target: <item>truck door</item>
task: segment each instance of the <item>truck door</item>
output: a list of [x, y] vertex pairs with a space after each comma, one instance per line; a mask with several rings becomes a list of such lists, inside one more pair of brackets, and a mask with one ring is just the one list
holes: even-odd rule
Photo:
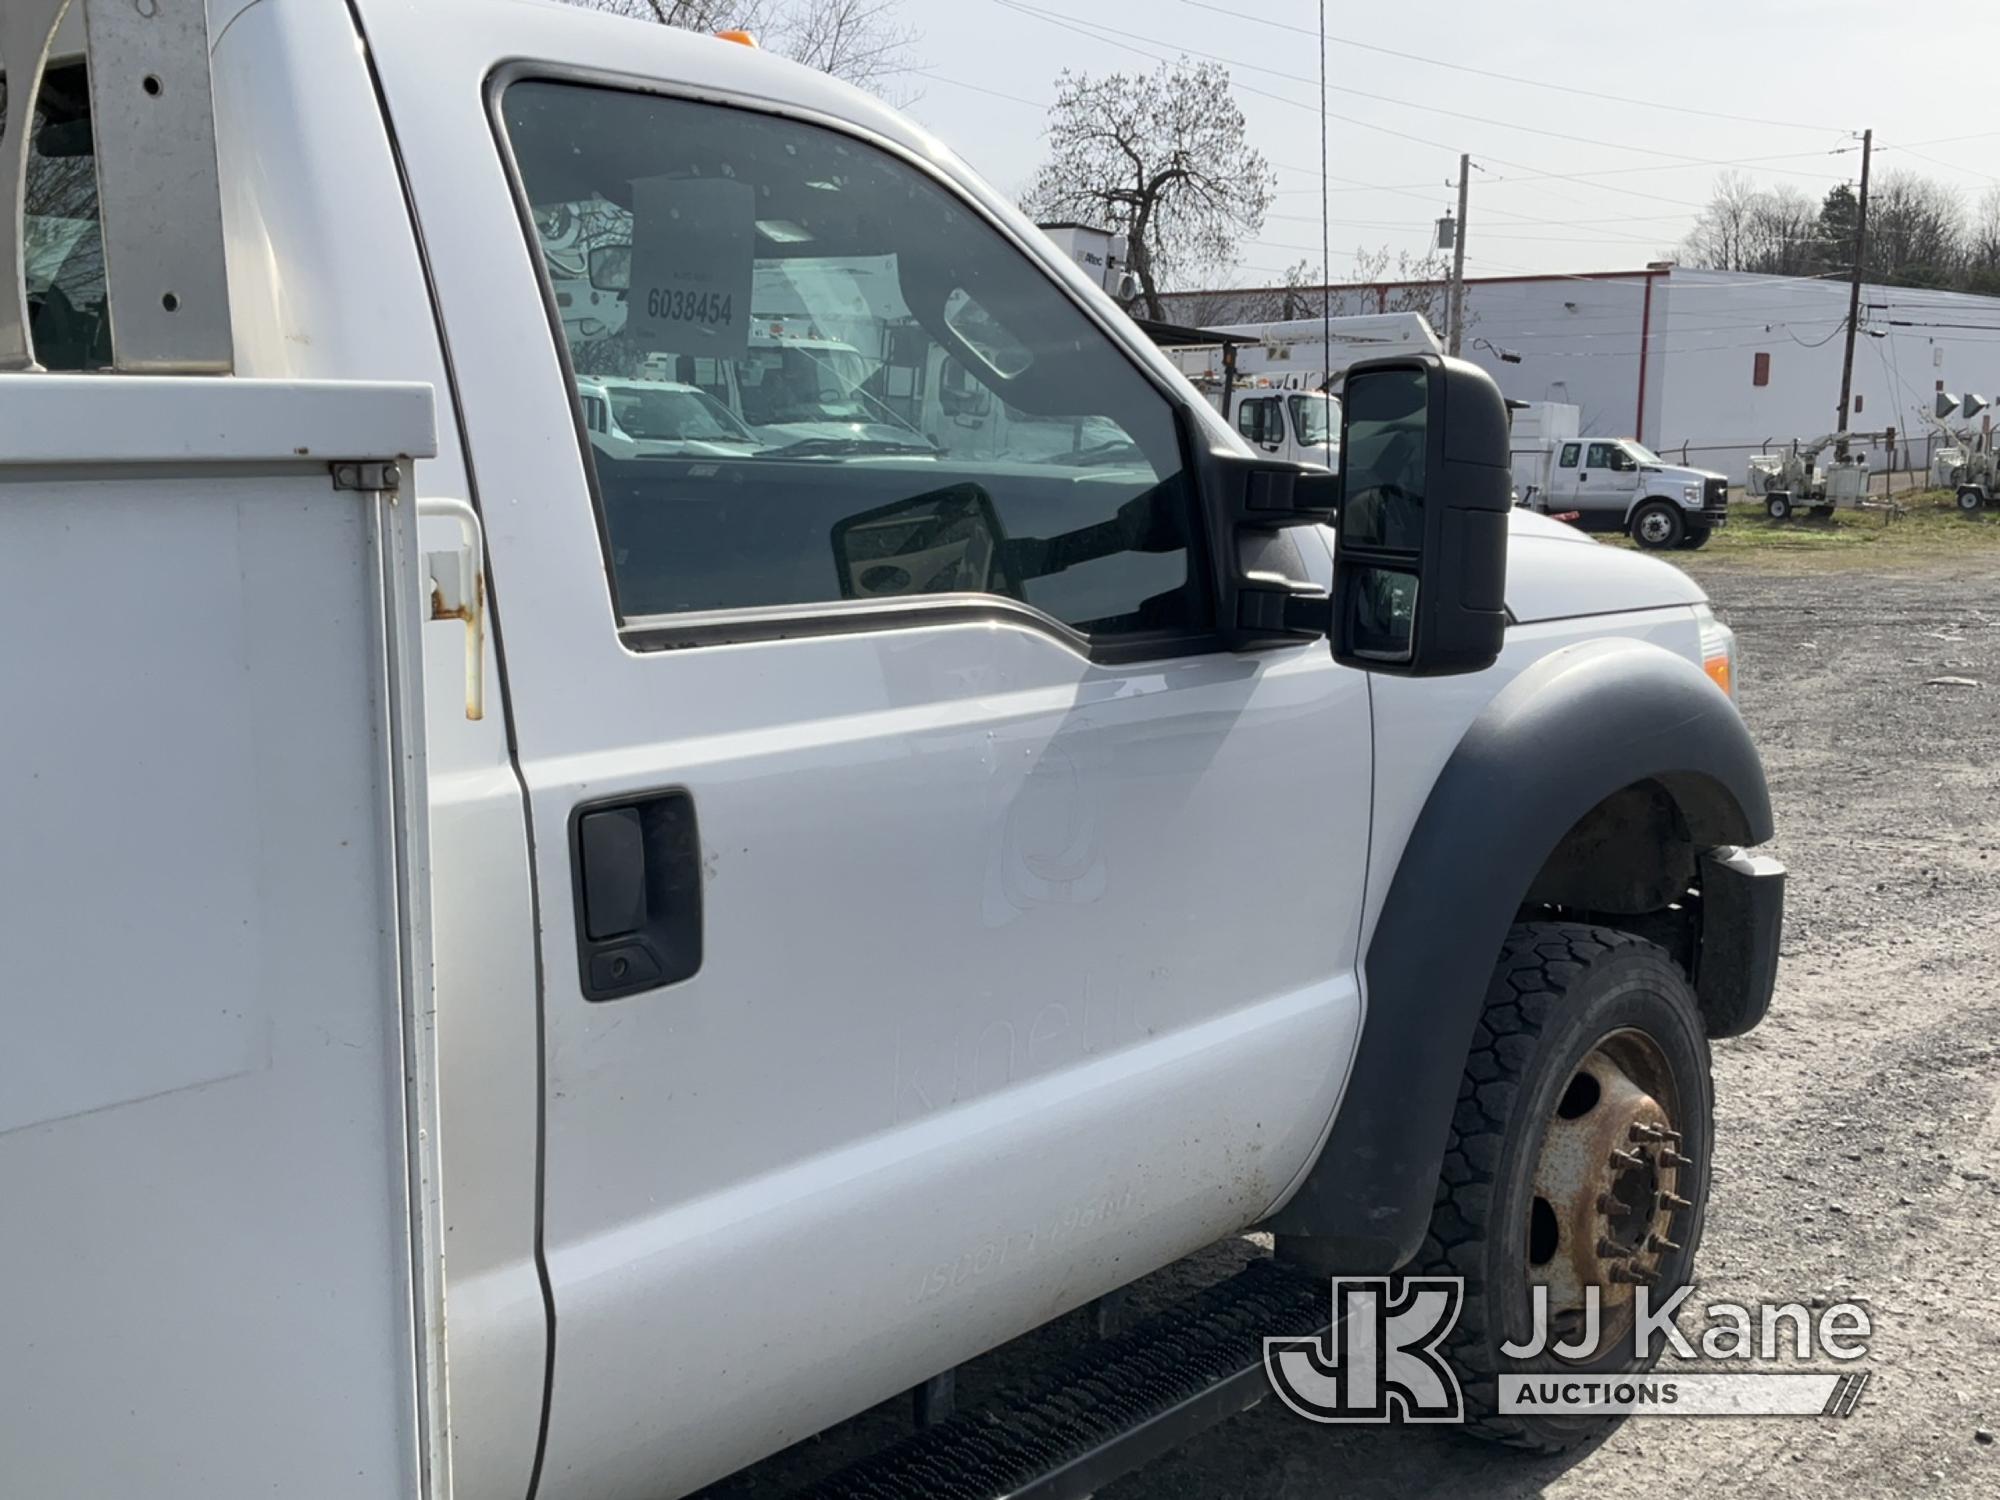
[[[742, 48], [551, 7], [363, 4], [423, 233], [481, 492], [517, 758], [531, 807], [543, 971], [542, 1243], [556, 1329], [541, 1497], [679, 1494], [1258, 1218], [1303, 1171], [1332, 1112], [1356, 1032], [1370, 733], [1365, 682], [1316, 646], [1239, 657], [1218, 649], [1178, 398], [1130, 330], [1098, 323], [1013, 236], [1002, 200], [946, 178], [913, 130], [877, 115], [901, 145], [818, 121], [845, 102]], [[876, 351], [865, 322], [915, 326], [1004, 401], [1074, 435], [1053, 452], [971, 457], [887, 426], [739, 455], [618, 461], [581, 441], [573, 372], [692, 349], [732, 363], [748, 357], [749, 286], [781, 270], [830, 336]], [[606, 239], [632, 245], [625, 322], [595, 342], [553, 323], [538, 227], [592, 204]], [[787, 90], [784, 114], [737, 102]], [[846, 267], [877, 268], [859, 303]]]
[[1609, 442], [1587, 442], [1582, 467], [1577, 476], [1576, 504], [1585, 525], [1592, 529], [1619, 530], [1635, 496], [1638, 479], [1636, 467], [1619, 467], [1624, 457], [1617, 444]]

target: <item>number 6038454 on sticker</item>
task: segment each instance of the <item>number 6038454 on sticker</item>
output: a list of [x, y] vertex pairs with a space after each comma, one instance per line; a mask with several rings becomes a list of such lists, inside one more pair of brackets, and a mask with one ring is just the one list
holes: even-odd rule
[[727, 294], [688, 291], [655, 287], [648, 291], [646, 305], [648, 315], [652, 318], [717, 326], [733, 326], [733, 295]]

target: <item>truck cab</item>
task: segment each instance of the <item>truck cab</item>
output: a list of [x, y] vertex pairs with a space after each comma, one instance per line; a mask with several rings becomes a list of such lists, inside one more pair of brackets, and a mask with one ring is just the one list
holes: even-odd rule
[[1341, 411], [1339, 398], [1321, 392], [1250, 389], [1237, 394], [1234, 421], [1239, 434], [1260, 451], [1295, 462], [1310, 463], [1338, 471]]
[[[1272, 1233], [1278, 1256], [1106, 1347], [1129, 1383], [1067, 1374], [1029, 1417], [971, 1413], [890, 1451], [880, 1495], [1019, 1494], [1064, 1467], [1069, 1494], [1266, 1392], [1264, 1337], [1322, 1337], [1330, 1273], [1471, 1277], [1454, 1343], [1469, 1429], [1519, 1447], [1571, 1446], [1603, 1427], [1502, 1411], [1490, 1393], [1537, 1283], [1525, 1225], [1547, 1223], [1581, 1292], [1689, 1285], [1716, 1156], [1709, 1045], [1761, 1020], [1775, 979], [1783, 885], [1762, 769], [1735, 702], [1735, 639], [1688, 575], [1510, 508], [1505, 403], [1486, 374], [1424, 346], [1347, 368], [1337, 475], [1247, 443], [1094, 283], [943, 143], [877, 99], [745, 45], [565, 6], [465, 0], [86, 0], [10, 0], [0, 40], [27, 183], [67, 182], [55, 270], [11, 247], [16, 317], [0, 319], [0, 621], [21, 652], [0, 774], [24, 810], [6, 845], [0, 995], [18, 997], [0, 1075], [0, 1197], [31, 1206], [0, 1240], [13, 1343], [0, 1369], [0, 1451], [21, 1494], [647, 1500], [689, 1494], [1233, 1235]], [[1619, 1149], [1542, 1186], [1580, 1097]], [[926, 432], [920, 378], [950, 360], [959, 410]], [[1614, 1335], [1581, 1369], [1636, 1369]], [[993, 449], [980, 399], [1021, 441]]]

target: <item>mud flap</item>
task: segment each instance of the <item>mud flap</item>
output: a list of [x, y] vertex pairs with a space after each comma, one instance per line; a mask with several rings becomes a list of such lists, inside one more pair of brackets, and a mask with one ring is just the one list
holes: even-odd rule
[[1786, 868], [1775, 859], [1724, 846], [1706, 852], [1701, 859], [1702, 920], [1695, 979], [1697, 996], [1711, 1038], [1740, 1036], [1760, 1023], [1768, 1008], [1778, 968]]

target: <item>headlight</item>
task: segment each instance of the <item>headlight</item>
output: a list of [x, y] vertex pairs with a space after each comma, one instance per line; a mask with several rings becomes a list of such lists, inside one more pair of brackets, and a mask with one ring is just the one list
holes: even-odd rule
[[1688, 484], [1683, 487], [1683, 502], [1686, 507], [1698, 509], [1701, 503], [1701, 486], [1697, 484]]
[[1736, 663], [1736, 637], [1732, 629], [1715, 617], [1707, 604], [1694, 605], [1699, 630], [1702, 664], [1705, 674], [1733, 699], [1735, 695]]

